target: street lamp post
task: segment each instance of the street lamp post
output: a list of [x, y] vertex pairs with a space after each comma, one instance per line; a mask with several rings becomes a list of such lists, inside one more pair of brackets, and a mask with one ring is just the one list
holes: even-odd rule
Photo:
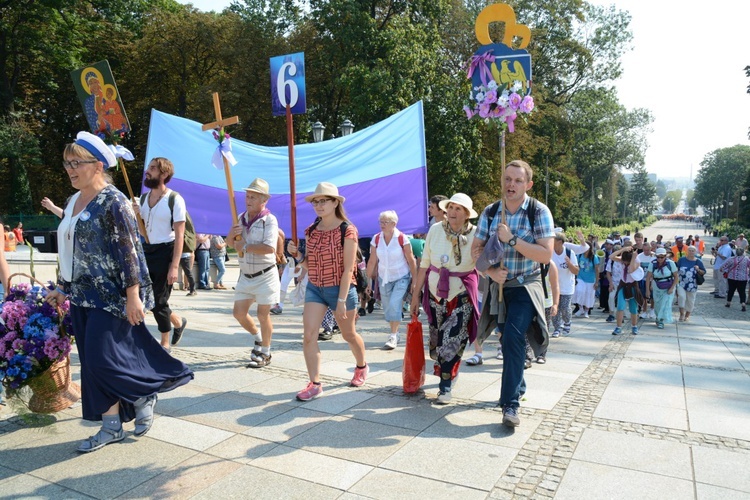
[[346, 119], [339, 127], [339, 129], [341, 132], [341, 136], [344, 137], [350, 135], [354, 130], [355, 126], [350, 120]]
[[[325, 127], [320, 121], [316, 121], [312, 126], [313, 138], [314, 142], [317, 143], [323, 141], [325, 137]], [[355, 125], [351, 121], [347, 119], [341, 124], [338, 128], [341, 137], [347, 136], [351, 134], [355, 129]], [[336, 137], [335, 134], [331, 134], [330, 139], [334, 139]]]
[[320, 142], [324, 139], [325, 127], [320, 121], [316, 121], [312, 126], [312, 130], [314, 142], [316, 143]]

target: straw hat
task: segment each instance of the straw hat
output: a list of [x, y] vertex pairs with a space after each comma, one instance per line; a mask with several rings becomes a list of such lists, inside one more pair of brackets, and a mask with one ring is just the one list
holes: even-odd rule
[[444, 211], [447, 211], [447, 205], [451, 203], [459, 205], [465, 208], [469, 211], [469, 218], [476, 218], [478, 215], [476, 211], [474, 211], [472, 199], [467, 195], [463, 193], [455, 193], [451, 198], [447, 200], [443, 200], [439, 202], [439, 208]]
[[269, 185], [266, 180], [259, 178], [255, 178], [251, 183], [244, 191], [250, 191], [259, 193], [264, 195], [270, 198], [270, 194]]
[[341, 203], [345, 202], [345, 197], [339, 195], [338, 188], [334, 184], [327, 182], [322, 182], [317, 185], [315, 190], [312, 194], [305, 197], [305, 201], [310, 202], [314, 199], [318, 197], [327, 197], [337, 199]]

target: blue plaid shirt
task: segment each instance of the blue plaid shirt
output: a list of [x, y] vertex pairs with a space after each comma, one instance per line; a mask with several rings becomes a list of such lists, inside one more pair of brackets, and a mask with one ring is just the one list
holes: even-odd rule
[[[554, 238], [554, 223], [552, 215], [548, 207], [537, 200], [537, 208], [533, 233], [532, 234], [527, 212], [530, 199], [526, 194], [524, 200], [515, 214], [506, 213], [506, 222], [512, 234], [530, 243], [535, 243], [538, 239]], [[521, 276], [532, 274], [540, 268], [540, 264], [524, 256], [506, 243], [503, 263], [508, 269], [508, 280]], [[487, 206], [482, 212], [479, 218], [475, 238], [487, 242], [490, 236], [495, 236], [498, 225], [501, 221], [502, 201], [496, 215], [490, 225], [489, 216], [489, 210], [492, 205]]]

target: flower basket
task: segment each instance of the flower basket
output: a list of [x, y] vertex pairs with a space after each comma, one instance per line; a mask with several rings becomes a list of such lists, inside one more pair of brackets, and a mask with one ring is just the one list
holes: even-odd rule
[[81, 390], [79, 385], [71, 380], [70, 367], [70, 360], [69, 356], [62, 360], [57, 362], [44, 372], [30, 379], [27, 384], [31, 389], [33, 394], [28, 403], [28, 408], [34, 413], [55, 413], [69, 407], [81, 398]]
[[44, 300], [54, 288], [54, 284], [45, 285], [29, 275], [18, 273], [10, 276], [9, 283], [17, 276], [25, 277], [35, 284], [25, 283], [10, 286], [6, 297], [0, 305], [0, 380], [11, 396], [24, 387], [29, 386], [34, 393], [28, 404], [30, 411], [41, 413], [50, 413], [60, 411], [80, 399], [80, 387], [71, 381], [69, 355], [73, 342], [71, 320], [67, 314], [69, 304], [67, 300], [55, 308]]

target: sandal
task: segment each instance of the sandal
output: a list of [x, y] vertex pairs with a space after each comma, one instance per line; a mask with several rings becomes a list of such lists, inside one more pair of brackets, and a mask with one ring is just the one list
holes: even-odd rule
[[147, 433], [150, 429], [153, 423], [154, 417], [154, 409], [158, 398], [156, 394], [146, 398], [142, 404], [135, 407], [135, 423], [134, 436], [141, 436]]
[[95, 451], [109, 444], [123, 440], [125, 436], [122, 427], [118, 430], [114, 430], [102, 427], [96, 435], [92, 436], [81, 442], [77, 449], [78, 452], [85, 453]]
[[473, 366], [482, 365], [483, 363], [483, 357], [476, 354], [469, 358], [465, 361], [466, 365]]
[[258, 352], [256, 356], [252, 358], [250, 362], [247, 366], [249, 368], [260, 368], [269, 365], [271, 361], [271, 355], [262, 353], [263, 352]]

